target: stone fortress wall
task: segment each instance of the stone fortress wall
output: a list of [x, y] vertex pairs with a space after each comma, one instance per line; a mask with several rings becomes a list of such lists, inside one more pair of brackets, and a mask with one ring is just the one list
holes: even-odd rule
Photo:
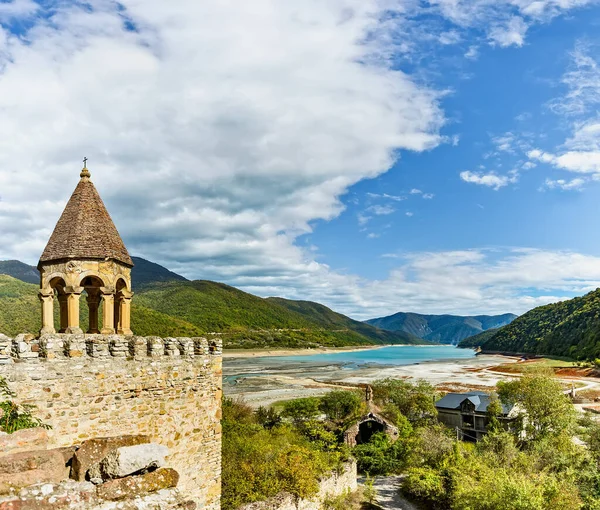
[[36, 406], [35, 415], [53, 428], [48, 431], [49, 447], [70, 446], [92, 438], [137, 434], [149, 435], [152, 441], [169, 447], [168, 464], [180, 474], [178, 488], [201, 508], [216, 510], [220, 509], [221, 449], [222, 344], [219, 339], [208, 341], [204, 338], [169, 338], [88, 334], [47, 334], [37, 338], [30, 335], [20, 335], [13, 339], [0, 335], [0, 374], [17, 394], [17, 402]]

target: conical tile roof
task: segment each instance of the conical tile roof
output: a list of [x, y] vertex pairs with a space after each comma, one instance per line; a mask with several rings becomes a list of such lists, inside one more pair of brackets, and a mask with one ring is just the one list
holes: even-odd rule
[[73, 193], [56, 226], [40, 259], [40, 264], [58, 260], [71, 259], [112, 259], [133, 267], [132, 260], [107, 210], [94, 185], [91, 181], [89, 171], [85, 167], [81, 173], [81, 179]]

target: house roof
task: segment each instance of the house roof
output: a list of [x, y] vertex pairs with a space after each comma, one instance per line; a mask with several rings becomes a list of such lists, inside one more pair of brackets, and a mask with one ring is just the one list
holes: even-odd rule
[[90, 178], [90, 173], [85, 167], [81, 173], [81, 178], [65, 208], [56, 226], [40, 259], [40, 264], [52, 261], [68, 259], [112, 259], [129, 266], [133, 266], [132, 260], [103, 202]]
[[[478, 391], [471, 391], [473, 392], [461, 393], [449, 393], [435, 403], [436, 408], [441, 409], [459, 409], [461, 405], [465, 400], [469, 400], [475, 407], [475, 412], [485, 413], [491, 400], [490, 395], [484, 392]], [[501, 404], [504, 414], [506, 415], [510, 413], [514, 406]]]

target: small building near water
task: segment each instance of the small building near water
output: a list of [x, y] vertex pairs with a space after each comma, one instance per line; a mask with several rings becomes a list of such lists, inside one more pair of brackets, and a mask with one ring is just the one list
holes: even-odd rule
[[[438, 414], [438, 420], [450, 428], [456, 429], [459, 439], [472, 442], [478, 441], [486, 434], [489, 422], [488, 407], [491, 401], [491, 396], [487, 393], [480, 391], [474, 391], [465, 393], [449, 393], [435, 403]], [[518, 413], [516, 406], [509, 406], [501, 404], [502, 412], [498, 418], [501, 423], [508, 429], [516, 420]]]

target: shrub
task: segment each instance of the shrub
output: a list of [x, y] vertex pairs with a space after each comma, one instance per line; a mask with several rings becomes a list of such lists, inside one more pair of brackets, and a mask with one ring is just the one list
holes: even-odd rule
[[5, 432], [10, 434], [19, 430], [24, 429], [40, 427], [48, 429], [51, 427], [45, 424], [39, 419], [35, 417], [31, 414], [35, 406], [29, 405], [18, 405], [13, 400], [16, 395], [10, 389], [5, 379], [0, 376], [0, 431]]

